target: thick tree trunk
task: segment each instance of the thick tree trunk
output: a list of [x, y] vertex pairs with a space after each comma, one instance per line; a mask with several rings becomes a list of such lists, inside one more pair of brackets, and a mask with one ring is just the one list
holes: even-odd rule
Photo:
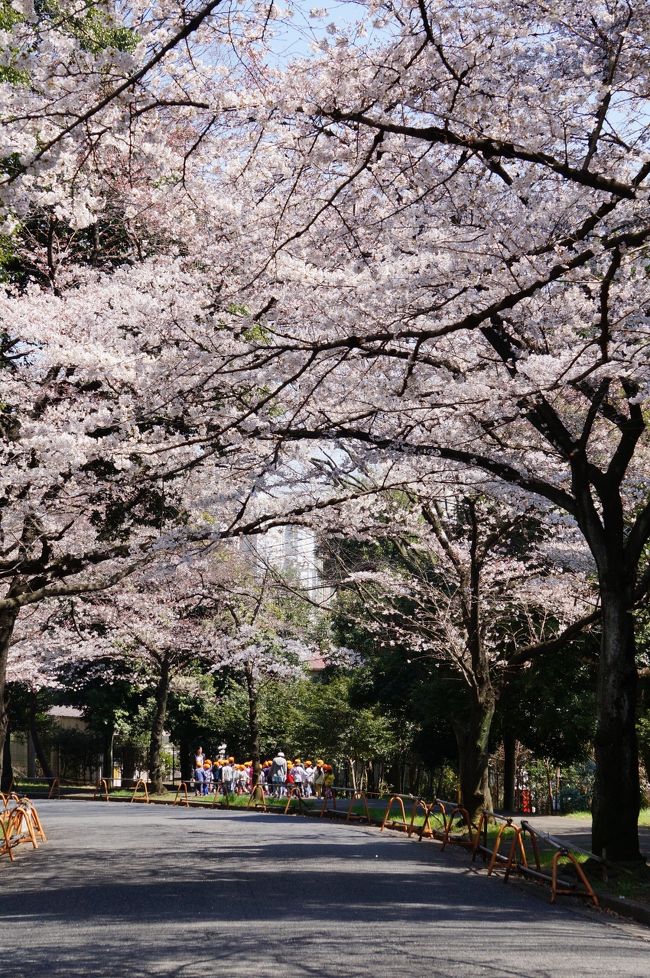
[[459, 720], [454, 726], [459, 756], [459, 767], [461, 803], [467, 810], [472, 821], [482, 809], [492, 810], [492, 803], [488, 781], [488, 746], [491, 727], [496, 705], [496, 699], [492, 689], [487, 689], [480, 697], [474, 696], [464, 724]]
[[637, 742], [635, 726], [638, 675], [636, 667], [631, 595], [625, 589], [605, 586], [601, 591], [602, 607], [602, 634], [598, 686], [598, 719], [595, 743], [596, 771], [593, 804], [592, 848], [595, 853], [616, 861], [636, 861], [641, 859], [639, 848], [638, 821], [640, 806], [640, 789]]
[[109, 785], [111, 785], [113, 776], [114, 766], [114, 743], [115, 731], [113, 721], [109, 721], [106, 726], [104, 733], [103, 744], [103, 754], [102, 777], [109, 779]]
[[168, 658], [164, 657], [161, 662], [160, 673], [155, 695], [155, 709], [151, 732], [149, 751], [149, 776], [154, 792], [158, 794], [163, 793], [163, 770], [161, 761], [162, 743], [167, 712], [167, 704], [170, 681], [170, 668]]
[[[8, 699], [6, 693], [6, 676], [10, 644], [15, 624], [18, 614], [18, 608], [8, 609], [0, 613], [0, 764], [4, 764], [4, 747], [5, 739], [8, 733], [9, 716], [8, 709]], [[2, 771], [0, 767], [0, 781], [4, 784], [6, 779], [2, 775]]]
[[250, 754], [253, 766], [253, 783], [257, 784], [260, 779], [261, 768], [260, 759], [260, 745], [258, 711], [258, 691], [252, 667], [247, 664], [245, 668], [245, 676], [247, 688], [249, 708], [249, 732]]
[[115, 734], [114, 725], [112, 720], [107, 722], [103, 730], [102, 743], [102, 756], [101, 777], [109, 780], [109, 786], [111, 786], [114, 770], [114, 744]]
[[35, 753], [45, 778], [52, 779], [54, 776], [51, 769], [50, 760], [45, 751], [41, 741], [36, 718], [36, 711], [37, 707], [35, 694], [32, 694], [30, 702], [29, 717], [29, 730]]
[[4, 738], [2, 752], [2, 772], [0, 778], [0, 791], [7, 793], [12, 790], [13, 780], [13, 771], [11, 753], [11, 733], [10, 726], [7, 725]]
[[503, 738], [504, 762], [504, 794], [503, 809], [507, 812], [513, 812], [515, 803], [516, 761], [516, 749], [517, 743], [516, 738], [512, 733], [506, 732]]

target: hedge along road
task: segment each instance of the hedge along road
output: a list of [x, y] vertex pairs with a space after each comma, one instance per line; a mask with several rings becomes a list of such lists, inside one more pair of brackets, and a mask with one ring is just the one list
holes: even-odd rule
[[215, 974], [230, 978], [283, 978], [287, 976], [378, 976], [451, 978], [472, 976], [558, 978], [647, 975], [650, 945], [641, 928], [617, 923], [594, 911], [571, 912], [566, 903], [554, 907], [518, 886], [506, 885], [473, 867], [464, 851], [441, 852], [439, 844], [410, 840], [399, 834], [320, 820], [242, 812], [202, 811], [156, 806], [56, 801], [38, 804], [49, 840], [36, 852], [22, 845], [12, 866], [5, 859], [0, 869], [0, 972], [3, 978], [157, 976], [191, 978]]

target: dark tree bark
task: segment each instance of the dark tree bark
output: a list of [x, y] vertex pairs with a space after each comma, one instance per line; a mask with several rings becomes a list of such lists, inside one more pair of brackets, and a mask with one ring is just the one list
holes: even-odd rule
[[516, 737], [511, 732], [506, 732], [503, 739], [504, 761], [504, 796], [503, 807], [505, 812], [513, 812], [515, 803], [516, 761], [516, 750], [517, 744]]
[[[10, 645], [16, 620], [18, 615], [18, 607], [6, 609], [0, 613], [0, 759], [3, 766], [5, 762], [4, 743], [8, 733], [9, 718], [8, 705], [8, 698], [6, 692], [6, 677]], [[0, 771], [0, 781], [3, 785], [6, 780]]]
[[113, 780], [114, 763], [114, 742], [115, 730], [113, 720], [107, 722], [104, 732], [103, 743], [103, 754], [102, 777], [109, 779], [109, 786]]
[[249, 737], [251, 758], [253, 765], [253, 779], [255, 785], [259, 782], [261, 769], [260, 756], [260, 746], [258, 712], [258, 699], [259, 695], [252, 666], [248, 662], [244, 670], [248, 696], [249, 712]]
[[639, 566], [650, 525], [650, 505], [640, 512], [631, 528], [626, 526], [620, 487], [627, 462], [644, 427], [635, 405], [631, 405], [631, 421], [621, 425], [622, 434], [617, 451], [606, 474], [594, 476], [601, 508], [600, 514], [593, 502], [586, 462], [575, 461], [573, 469], [573, 488], [578, 504], [578, 521], [596, 562], [601, 602], [601, 636], [597, 696], [597, 727], [595, 741], [596, 773], [593, 802], [592, 851], [614, 861], [641, 861], [638, 822], [641, 796], [636, 727], [638, 673], [635, 658], [634, 622], [632, 613], [637, 593]]
[[163, 770], [161, 760], [162, 743], [167, 712], [167, 703], [171, 678], [169, 657], [165, 654], [160, 661], [160, 671], [155, 693], [155, 707], [151, 733], [149, 752], [149, 776], [153, 786], [153, 791], [159, 794], [163, 792]]
[[30, 697], [29, 720], [29, 731], [36, 756], [41, 767], [44, 777], [50, 779], [54, 777], [50, 764], [50, 760], [43, 747], [41, 740], [36, 718], [37, 707], [35, 693]]
[[638, 836], [638, 819], [640, 808], [640, 787], [637, 742], [635, 726], [638, 676], [635, 660], [634, 631], [631, 610], [631, 595], [622, 588], [605, 588], [602, 592], [602, 617], [603, 625], [598, 684], [598, 721], [595, 741], [596, 773], [593, 802], [592, 848], [595, 853], [616, 861], [637, 861], [641, 859]]
[[11, 737], [9, 724], [5, 729], [5, 734], [2, 749], [2, 773], [0, 777], [0, 791], [7, 793], [12, 790], [13, 780], [13, 771], [11, 753]]
[[488, 687], [480, 697], [474, 697], [470, 708], [464, 722], [455, 722], [454, 729], [459, 753], [459, 770], [462, 806], [466, 808], [472, 821], [480, 811], [493, 809], [488, 780], [488, 745], [492, 721], [496, 706], [496, 698], [492, 689]]

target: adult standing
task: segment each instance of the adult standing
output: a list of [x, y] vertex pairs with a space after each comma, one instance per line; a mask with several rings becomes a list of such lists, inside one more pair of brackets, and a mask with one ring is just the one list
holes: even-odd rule
[[287, 763], [283, 751], [279, 751], [272, 761], [271, 772], [271, 779], [273, 787], [273, 793], [275, 797], [280, 797], [284, 792], [284, 786], [286, 781], [287, 771]]

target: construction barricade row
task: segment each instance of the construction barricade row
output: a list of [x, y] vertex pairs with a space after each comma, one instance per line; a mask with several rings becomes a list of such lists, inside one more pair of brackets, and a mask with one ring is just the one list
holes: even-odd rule
[[39, 841], [46, 842], [47, 838], [40, 818], [36, 808], [27, 797], [22, 797], [12, 792], [7, 795], [0, 793], [0, 803], [2, 807], [0, 811], [0, 856], [6, 855], [10, 862], [14, 862], [14, 851], [23, 844], [31, 845], [33, 849], [39, 848]]

